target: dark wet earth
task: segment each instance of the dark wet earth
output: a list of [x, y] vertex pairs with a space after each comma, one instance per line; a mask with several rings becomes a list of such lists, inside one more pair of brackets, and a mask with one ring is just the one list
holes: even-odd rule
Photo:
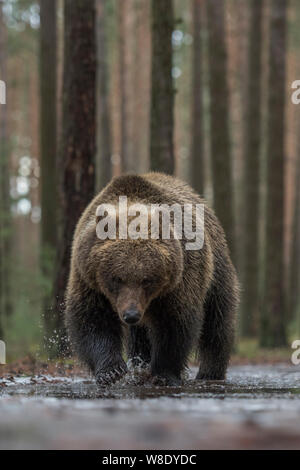
[[226, 382], [194, 382], [195, 371], [191, 370], [182, 387], [155, 387], [148, 382], [141, 372], [132, 371], [123, 381], [109, 388], [97, 388], [92, 379], [41, 376], [0, 379], [0, 449], [300, 449], [300, 366], [278, 365], [248, 366], [230, 367]]

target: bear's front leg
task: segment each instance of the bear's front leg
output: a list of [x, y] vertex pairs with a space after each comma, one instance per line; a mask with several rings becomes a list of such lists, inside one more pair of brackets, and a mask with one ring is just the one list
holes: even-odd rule
[[122, 357], [122, 328], [118, 317], [104, 297], [91, 291], [85, 290], [83, 298], [78, 298], [78, 294], [73, 296], [69, 294], [67, 298], [66, 321], [67, 328], [72, 345], [80, 359], [85, 362], [94, 374], [98, 385], [105, 385], [112, 384], [126, 374], [127, 367]]
[[159, 310], [153, 317], [152, 325], [150, 330], [152, 346], [151, 365], [151, 373], [154, 385], [161, 385], [176, 386], [182, 384], [181, 374], [187, 365], [187, 361], [191, 346], [191, 335], [189, 330], [180, 317], [171, 313], [168, 314], [168, 310], [163, 313]]
[[98, 351], [97, 358], [95, 362], [94, 372], [97, 384], [100, 385], [108, 385], [112, 384], [123, 377], [127, 371], [127, 367], [122, 357], [121, 352], [116, 346], [115, 342], [111, 340], [111, 337], [101, 335], [98, 340]]

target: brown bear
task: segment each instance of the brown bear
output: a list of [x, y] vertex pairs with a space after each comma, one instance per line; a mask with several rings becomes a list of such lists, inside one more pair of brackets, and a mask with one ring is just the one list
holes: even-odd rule
[[[126, 338], [128, 357], [134, 362], [140, 360], [149, 365], [154, 383], [173, 385], [181, 383], [181, 374], [186, 366], [190, 352], [195, 348], [200, 358], [200, 367], [196, 378], [206, 380], [224, 380], [233, 342], [235, 318], [239, 297], [238, 281], [230, 257], [223, 230], [213, 212], [187, 184], [171, 176], [159, 173], [149, 173], [141, 176], [127, 175], [114, 178], [93, 200], [86, 209], [78, 222], [73, 241], [70, 273], [66, 297], [66, 325], [71, 343], [79, 357], [89, 366], [99, 384], [110, 384], [122, 377], [128, 369], [122, 356], [123, 343]], [[113, 237], [104, 239], [98, 236], [96, 229], [99, 222], [116, 215], [116, 227], [120, 226], [119, 197], [127, 196], [127, 205], [139, 203], [145, 206], [165, 204], [169, 206], [176, 204], [182, 207], [186, 204], [204, 204], [204, 242], [201, 249], [186, 249], [187, 237], [183, 232], [182, 238], [175, 236], [171, 228], [170, 238], [162, 237], [161, 226], [157, 237], [124, 238], [117, 229]], [[96, 216], [97, 207], [102, 204], [108, 204], [105, 214]], [[192, 226], [196, 225], [194, 208], [192, 214]], [[174, 226], [174, 216], [170, 220], [170, 227]], [[145, 231], [149, 233], [149, 219]]]

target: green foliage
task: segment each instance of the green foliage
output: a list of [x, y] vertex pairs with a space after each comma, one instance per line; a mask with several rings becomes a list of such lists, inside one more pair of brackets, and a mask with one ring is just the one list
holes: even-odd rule
[[260, 348], [257, 339], [250, 339], [248, 340], [240, 340], [237, 344], [235, 355], [240, 359], [244, 359], [248, 361], [264, 362], [265, 361], [270, 362], [274, 361], [275, 362], [281, 361], [285, 362], [290, 360], [292, 350], [287, 347], [285, 348], [274, 348], [270, 349]]
[[4, 5], [3, 10], [8, 32], [7, 51], [9, 56], [19, 55], [23, 56], [28, 54], [36, 54], [39, 46], [38, 44], [39, 14], [39, 5], [37, 1], [27, 0], [4, 0]]
[[14, 263], [12, 273], [12, 279], [13, 281], [11, 294], [13, 307], [13, 314], [5, 319], [4, 325], [5, 327], [5, 338], [7, 346], [7, 355], [9, 360], [24, 356], [28, 352], [36, 352], [40, 346], [42, 338], [41, 319], [41, 298], [43, 292], [41, 286], [41, 279], [38, 272], [29, 270], [23, 266], [18, 266]]
[[45, 296], [46, 297], [50, 296], [52, 292], [54, 273], [54, 268], [55, 264], [56, 254], [53, 248], [54, 247], [48, 246], [43, 247], [41, 255], [41, 270], [39, 280], [38, 279], [39, 286]]

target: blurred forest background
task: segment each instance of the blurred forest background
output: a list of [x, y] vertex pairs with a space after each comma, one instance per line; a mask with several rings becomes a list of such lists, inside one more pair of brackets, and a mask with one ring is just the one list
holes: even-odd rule
[[141, 173], [151, 169], [173, 173], [187, 181], [209, 201], [223, 224], [243, 289], [239, 318], [237, 352], [247, 348], [284, 348], [300, 334], [300, 107], [292, 103], [292, 82], [300, 78], [300, 1], [294, 0], [117, 0], [0, 0], [0, 79], [6, 82], [6, 105], [0, 105], [0, 337], [7, 342], [8, 359], [39, 353], [43, 357], [56, 357], [67, 349], [62, 323], [63, 297], [69, 267], [70, 245], [74, 228], [84, 207], [112, 176], [129, 171]]

